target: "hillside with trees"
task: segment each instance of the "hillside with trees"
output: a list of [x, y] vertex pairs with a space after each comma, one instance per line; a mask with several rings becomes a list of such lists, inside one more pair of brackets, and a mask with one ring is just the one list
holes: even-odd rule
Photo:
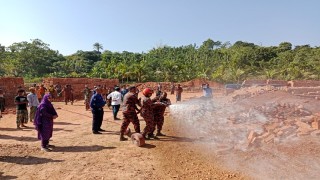
[[199, 47], [195, 44], [188, 45], [177, 47], [163, 46], [154, 48], [145, 53], [121, 52], [112, 52], [108, 50], [103, 50], [102, 44], [98, 43], [93, 44], [93, 51], [84, 51], [80, 50], [69, 56], [63, 56], [59, 51], [50, 49], [50, 45], [38, 39], [35, 39], [30, 42], [25, 41], [16, 43], [6, 47], [0, 45], [0, 76], [8, 76], [23, 77], [28, 81], [37, 81], [44, 77], [83, 77], [106, 78], [117, 78], [121, 82], [171, 81], [176, 82], [187, 81], [196, 78], [203, 78], [224, 83], [235, 82], [239, 82], [245, 79], [268, 79], [291, 80], [296, 79], [307, 80], [320, 80], [320, 47], [311, 47], [308, 45], [303, 45], [292, 47], [291, 42], [283, 42], [276, 46], [265, 47], [257, 45], [253, 43], [238, 41], [233, 44], [226, 42], [214, 41], [210, 39], [203, 42]]

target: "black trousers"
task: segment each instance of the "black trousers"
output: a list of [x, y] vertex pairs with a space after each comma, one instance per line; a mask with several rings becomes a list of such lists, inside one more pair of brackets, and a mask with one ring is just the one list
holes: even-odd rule
[[100, 109], [92, 109], [93, 118], [92, 127], [92, 131], [96, 131], [95, 132], [100, 130], [101, 128], [102, 123], [103, 119], [103, 117], [104, 113], [103, 108], [98, 108]]
[[120, 108], [120, 105], [112, 105], [113, 111], [113, 117], [116, 118]]

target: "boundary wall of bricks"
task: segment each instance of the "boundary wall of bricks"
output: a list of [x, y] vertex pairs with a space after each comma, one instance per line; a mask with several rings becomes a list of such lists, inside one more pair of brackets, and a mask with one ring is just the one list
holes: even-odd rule
[[90, 78], [46, 78], [42, 80], [44, 81], [43, 82], [46, 88], [47, 88], [51, 85], [56, 85], [59, 81], [59, 84], [63, 87], [68, 84], [69, 84], [72, 86], [74, 95], [74, 99], [79, 100], [83, 100], [84, 98], [83, 91], [86, 85], [91, 89], [98, 85], [109, 87], [113, 89], [113, 88], [115, 85], [119, 85], [119, 80], [117, 79], [110, 79]]
[[17, 91], [19, 87], [24, 88], [24, 81], [22, 77], [0, 77], [0, 88], [3, 89], [3, 90], [5, 94], [4, 96], [6, 101], [6, 105], [7, 107], [11, 107], [14, 106], [14, 99], [16, 95], [17, 97]]

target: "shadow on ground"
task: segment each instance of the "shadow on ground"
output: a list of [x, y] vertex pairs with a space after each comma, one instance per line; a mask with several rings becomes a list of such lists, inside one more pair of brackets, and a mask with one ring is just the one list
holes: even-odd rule
[[15, 128], [0, 128], [0, 131], [31, 131], [35, 128], [33, 127], [28, 127], [19, 129]]
[[81, 124], [76, 124], [65, 122], [54, 122], [55, 125], [79, 125]]
[[168, 141], [183, 142], [193, 142], [198, 140], [199, 139], [194, 139], [185, 137], [171, 136], [164, 136], [162, 137], [161, 137], [160, 141]]
[[32, 142], [38, 141], [38, 139], [34, 137], [23, 137], [25, 136], [20, 137], [5, 135], [0, 135], [0, 139], [12, 139], [17, 141]]
[[93, 152], [100, 151], [106, 149], [114, 149], [117, 147], [108, 147], [95, 145], [93, 146], [66, 146], [62, 147], [61, 145], [61, 147], [57, 146], [53, 149], [53, 152]]
[[54, 160], [46, 158], [43, 158], [31, 156], [26, 156], [22, 157], [18, 156], [0, 156], [0, 162], [12, 163], [24, 165], [44, 164], [46, 163], [53, 162], [61, 162], [64, 160]]
[[143, 147], [141, 148], [151, 149], [157, 147], [154, 145], [150, 144], [146, 144], [140, 147]]
[[5, 173], [1, 172], [0, 173], [0, 179], [3, 180], [9, 180], [16, 179], [19, 177], [15, 176], [6, 176], [2, 175]]

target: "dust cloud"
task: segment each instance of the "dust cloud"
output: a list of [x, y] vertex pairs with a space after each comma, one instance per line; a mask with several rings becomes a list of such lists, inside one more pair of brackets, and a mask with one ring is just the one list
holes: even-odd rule
[[[303, 143], [307, 144], [302, 137], [292, 137], [280, 140], [274, 139], [275, 143], [252, 146], [248, 143], [248, 136], [251, 131], [261, 135], [264, 131], [264, 125], [270, 123], [272, 120], [256, 109], [251, 106], [249, 109], [242, 105], [230, 102], [223, 98], [209, 99], [195, 98], [172, 105], [169, 107], [171, 119], [175, 122], [177, 131], [183, 136], [194, 139], [193, 146], [202, 147], [201, 153], [215, 153], [225, 166], [233, 170], [242, 172], [249, 175], [255, 179], [317, 179], [318, 170], [320, 169], [320, 158], [318, 154], [318, 150], [315, 150], [316, 157], [308, 151], [305, 152]], [[268, 108], [273, 109], [276, 103], [272, 102], [266, 102]], [[313, 142], [315, 147], [320, 147], [318, 140], [316, 138]]]

